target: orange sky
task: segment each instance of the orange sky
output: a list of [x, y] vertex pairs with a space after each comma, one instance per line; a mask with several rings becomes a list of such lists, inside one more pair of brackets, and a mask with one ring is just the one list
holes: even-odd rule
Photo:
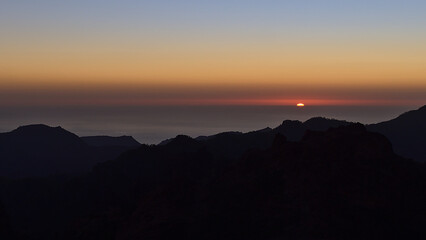
[[[130, 4], [119, 6], [104, 3], [101, 9], [96, 4], [48, 5], [51, 10], [35, 5], [27, 9], [23, 5], [8, 3], [0, 14], [0, 26], [4, 31], [0, 40], [0, 105], [63, 104], [234, 104], [260, 105], [294, 104], [300, 101], [310, 104], [399, 104], [418, 105], [426, 102], [426, 32], [424, 27], [426, 22], [421, 6], [410, 5], [394, 2], [385, 6], [375, 3], [360, 1], [360, 5], [346, 4], [317, 5], [313, 3], [306, 5], [294, 2], [288, 4], [276, 3], [271, 5], [251, 4], [243, 5], [237, 0], [228, 6], [185, 1], [178, 5], [169, 6], [159, 3], [145, 5], [139, 9]], [[229, 11], [230, 7], [238, 8], [239, 12]], [[357, 15], [351, 11], [358, 8]]]

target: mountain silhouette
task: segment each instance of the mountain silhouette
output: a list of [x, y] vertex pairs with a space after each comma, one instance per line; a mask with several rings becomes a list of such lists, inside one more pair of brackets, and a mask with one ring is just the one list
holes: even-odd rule
[[101, 147], [113, 146], [132, 147], [137, 147], [141, 145], [141, 144], [132, 137], [130, 136], [122, 136], [118, 137], [104, 136], [89, 136], [85, 137], [81, 137], [81, 138], [86, 144], [90, 146]]
[[[83, 162], [93, 167], [91, 171], [81, 175], [51, 175], [44, 177], [12, 179], [0, 177], [0, 236], [5, 239], [190, 239], [423, 239], [426, 234], [426, 164], [393, 153], [398, 147], [398, 141], [420, 142], [424, 121], [420, 121], [425, 111], [421, 108], [390, 121], [368, 126], [324, 118], [313, 118], [304, 122], [287, 120], [277, 127], [244, 133], [228, 132], [194, 138], [181, 134], [158, 145], [141, 145], [131, 148], [116, 146], [117, 138], [91, 138], [98, 147], [89, 145], [81, 138], [61, 128], [53, 128], [43, 125], [26, 126], [11, 132], [0, 134], [0, 152], [10, 164], [13, 160], [25, 166], [33, 161], [57, 171], [64, 165], [52, 165], [52, 162]], [[411, 127], [410, 134], [401, 135], [392, 141], [384, 133]], [[376, 130], [375, 126], [388, 126], [387, 128]], [[414, 154], [422, 151], [412, 147]], [[27, 173], [41, 171], [36, 168]]]
[[97, 163], [113, 159], [123, 152], [130, 149], [130, 146], [103, 147], [92, 147], [88, 145], [80, 138], [76, 135], [60, 127], [51, 127], [40, 124], [34, 125], [22, 126], [10, 132], [4, 133], [0, 133], [0, 176], [15, 177], [21, 177], [42, 176], [66, 174], [78, 174], [83, 172], [87, 172]]
[[371, 131], [378, 132], [384, 135], [392, 142], [395, 152], [403, 156], [419, 161], [426, 162], [426, 123], [426, 105], [416, 110], [407, 112], [394, 119], [376, 124], [367, 125], [367, 128]]
[[[98, 191], [96, 212], [79, 219], [71, 236], [85, 236], [81, 239], [109, 238], [114, 239], [344, 239], [373, 239], [382, 238], [399, 239], [403, 238], [420, 239], [425, 236], [426, 212], [424, 205], [426, 198], [426, 170], [424, 165], [400, 157], [393, 153], [391, 143], [381, 134], [367, 132], [363, 125], [356, 124], [331, 129], [325, 132], [308, 131], [300, 142], [288, 141], [285, 136], [277, 133], [271, 146], [264, 150], [251, 150], [232, 163], [222, 162], [217, 153], [211, 152], [201, 143], [186, 136], [180, 136], [164, 146], [146, 146], [123, 155], [117, 160], [99, 165], [92, 174], [92, 187]], [[102, 186], [96, 184], [102, 179]]]
[[[222, 157], [229, 158], [238, 158], [245, 152], [251, 149], [265, 149], [271, 146], [277, 133], [284, 135], [291, 141], [300, 141], [307, 130], [313, 130], [324, 131], [332, 127], [344, 126], [352, 123], [344, 121], [319, 117], [315, 117], [304, 122], [298, 121], [286, 120], [279, 126], [273, 129], [269, 128], [262, 129], [245, 133], [239, 132], [225, 132], [209, 136], [201, 136], [194, 139], [201, 142], [203, 146], [211, 152], [214, 152]], [[174, 139], [169, 139], [160, 143], [159, 145], [166, 145]]]
[[286, 136], [288, 140], [293, 141], [297, 141], [301, 140], [307, 130], [325, 131], [332, 127], [336, 127], [343, 126], [351, 124], [350, 122], [333, 119], [329, 119], [321, 117], [315, 117], [303, 122], [295, 120], [286, 120], [279, 126], [274, 129], [273, 132], [282, 134]]

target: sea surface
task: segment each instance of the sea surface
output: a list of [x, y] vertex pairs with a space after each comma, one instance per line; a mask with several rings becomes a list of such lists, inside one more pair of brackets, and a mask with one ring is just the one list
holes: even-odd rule
[[0, 107], [0, 132], [7, 132], [23, 125], [43, 123], [52, 126], [60, 126], [80, 136], [105, 135], [115, 136], [130, 135], [134, 137], [141, 143], [154, 144], [183, 133], [192, 137], [213, 134], [226, 131], [239, 131], [246, 132], [269, 127], [273, 128], [281, 124], [283, 120], [296, 120], [305, 121], [310, 118], [319, 116], [368, 124], [375, 123], [392, 119], [407, 111], [417, 109], [421, 106], [306, 106], [302, 108], [294, 106], [123, 106], [101, 106], [73, 107]]

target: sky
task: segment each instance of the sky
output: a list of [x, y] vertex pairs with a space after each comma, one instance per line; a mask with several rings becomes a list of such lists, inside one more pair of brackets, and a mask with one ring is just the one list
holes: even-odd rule
[[420, 0], [257, 0], [214, 0], [149, 1], [139, 0], [78, 0], [68, 1], [46, 0], [1, 0], [0, 8], [0, 106], [69, 106], [106, 105], [121, 106], [158, 105], [293, 105], [301, 101], [308, 105], [389, 105], [420, 106], [426, 104], [426, 1]]

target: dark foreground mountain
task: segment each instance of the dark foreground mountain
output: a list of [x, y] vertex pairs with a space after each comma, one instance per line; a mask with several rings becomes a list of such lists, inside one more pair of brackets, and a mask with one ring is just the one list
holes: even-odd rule
[[[425, 226], [426, 222], [426, 174], [424, 166], [404, 159], [394, 154], [390, 143], [381, 135], [367, 132], [362, 125], [354, 125], [322, 132], [307, 132], [302, 141], [297, 143], [287, 141], [284, 136], [278, 135], [270, 149], [247, 152], [243, 158], [230, 166], [222, 169], [213, 155], [202, 150], [190, 152], [184, 150], [173, 157], [158, 158], [164, 160], [154, 169], [158, 175], [152, 176], [148, 192], [142, 195], [128, 214], [117, 205], [113, 204], [106, 208], [103, 217], [87, 219], [79, 229], [95, 227], [96, 231], [83, 231], [83, 235], [88, 234], [86, 239], [96, 238], [102, 224], [114, 226], [115, 231], [111, 232], [115, 239], [333, 239], [422, 239], [426, 234]], [[156, 151], [155, 147], [136, 152], [125, 157], [121, 161], [137, 157], [144, 162], [143, 153]], [[147, 189], [145, 179], [135, 180], [136, 189]], [[154, 177], [163, 175], [168, 177], [159, 182]], [[171, 169], [167, 169], [165, 162], [173, 164]], [[166, 167], [166, 171], [161, 173], [157, 171]], [[105, 171], [100, 167], [98, 173]], [[108, 211], [115, 209], [113, 213]]]
[[426, 235], [426, 170], [424, 164], [404, 159], [394, 154], [390, 143], [382, 134], [367, 132], [364, 126], [359, 124], [334, 128], [327, 131], [308, 131], [299, 142], [288, 141], [284, 135], [276, 134], [270, 146], [263, 150], [248, 149], [241, 157], [233, 158], [224, 151], [217, 151], [204, 141], [198, 141], [182, 135], [161, 146], [142, 146], [138, 149], [130, 151], [116, 159], [99, 165], [87, 177], [60, 179], [38, 179], [0, 182], [0, 194], [14, 231], [23, 239], [423, 239]]
[[7, 239], [12, 237], [11, 227], [9, 222], [9, 218], [1, 202], [0, 203], [0, 238], [3, 239]]
[[[426, 235], [426, 173], [425, 164], [405, 159], [392, 152], [396, 142], [390, 143], [382, 134], [369, 132], [362, 125], [322, 118], [314, 118], [305, 122], [285, 121], [278, 128], [268, 128], [247, 133], [230, 132], [193, 139], [182, 135], [155, 146], [143, 145], [136, 149], [128, 151], [115, 159], [98, 164], [89, 174], [77, 177], [59, 176], [13, 180], [0, 178], [0, 239], [232, 239], [424, 239]], [[4, 149], [14, 149], [13, 154], [22, 154], [29, 149], [32, 155], [38, 149], [43, 149], [42, 153], [64, 149], [49, 159], [67, 159], [66, 154], [72, 155], [73, 161], [97, 162], [100, 152], [109, 157], [113, 144], [97, 141], [102, 147], [89, 146], [80, 138], [60, 128], [51, 128], [44, 126], [31, 126], [7, 136], [8, 141], [1, 144]], [[421, 119], [416, 112], [410, 112], [401, 122], [389, 121], [396, 125], [384, 130], [392, 130], [398, 126], [410, 127], [405, 119]], [[406, 142], [415, 142], [424, 130], [414, 131], [404, 137]], [[92, 155], [73, 155], [88, 150]], [[424, 127], [424, 122], [417, 122], [417, 127]], [[0, 141], [6, 139], [4, 134], [0, 134]]]
[[426, 162], [426, 105], [417, 110], [407, 112], [392, 120], [366, 126], [369, 130], [381, 133], [387, 137], [392, 142], [395, 152], [403, 156], [419, 161]]
[[24, 177], [43, 176], [67, 174], [78, 174], [89, 171], [95, 164], [116, 158], [120, 153], [136, 147], [123, 145], [113, 146], [106, 146], [94, 147], [87, 144], [80, 138], [76, 135], [60, 127], [52, 127], [41, 125], [35, 125], [23, 126], [10, 132], [4, 133], [0, 133], [0, 176], [15, 177]]

